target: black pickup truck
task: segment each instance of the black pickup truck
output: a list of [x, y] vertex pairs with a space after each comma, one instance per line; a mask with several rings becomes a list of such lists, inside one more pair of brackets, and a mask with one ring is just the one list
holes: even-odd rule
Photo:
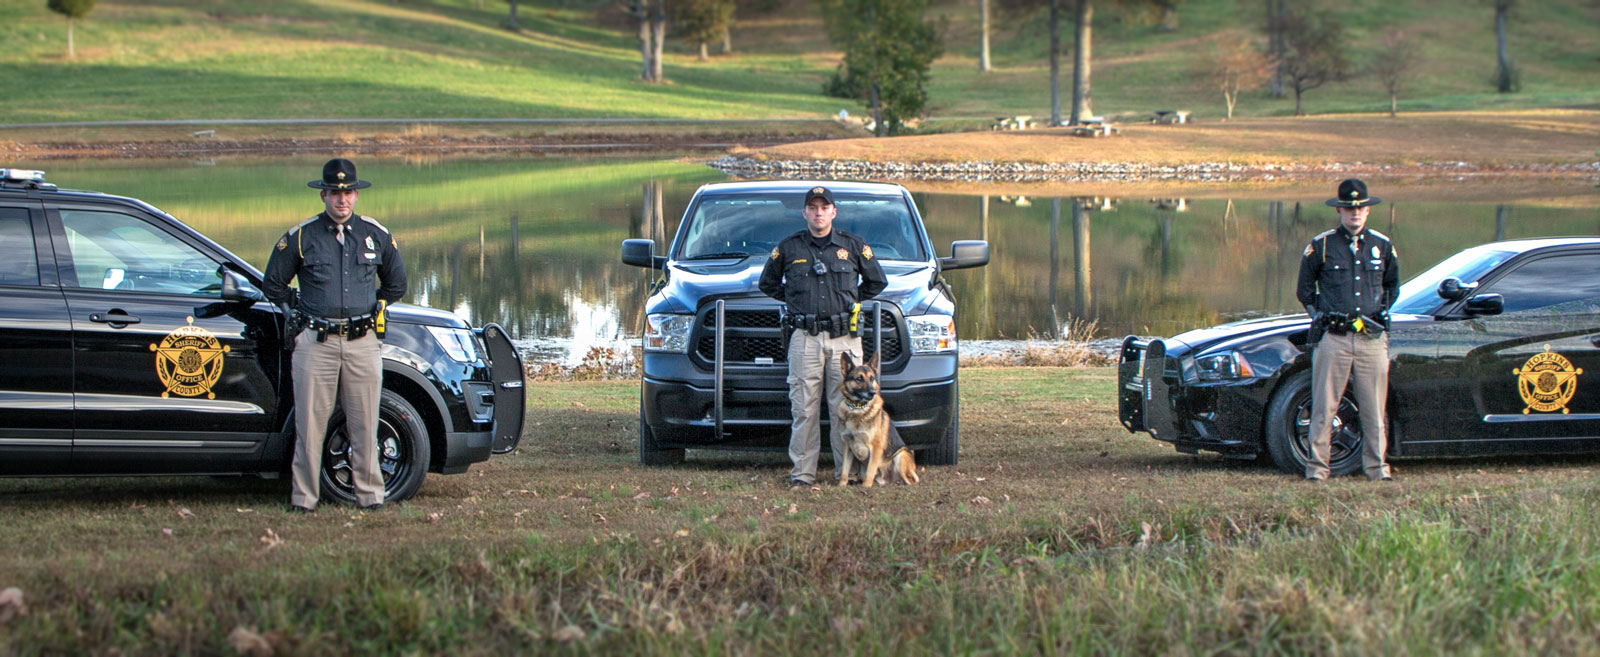
[[[661, 271], [646, 301], [639, 431], [640, 462], [659, 466], [683, 461], [686, 449], [785, 449], [791, 422], [780, 303], [760, 293], [756, 286], [764, 264], [778, 242], [807, 226], [801, 212], [805, 191], [820, 184], [814, 181], [711, 183], [695, 192], [666, 256], [657, 256], [651, 239], [629, 239], [622, 243], [622, 262]], [[925, 465], [955, 465], [959, 448], [958, 342], [955, 329], [956, 302], [941, 272], [988, 264], [988, 243], [981, 241], [954, 241], [951, 258], [936, 257], [911, 193], [899, 185], [826, 182], [839, 209], [833, 226], [867, 239], [889, 280], [888, 288], [863, 304], [863, 346], [868, 356], [880, 352], [884, 403], [903, 438]]]

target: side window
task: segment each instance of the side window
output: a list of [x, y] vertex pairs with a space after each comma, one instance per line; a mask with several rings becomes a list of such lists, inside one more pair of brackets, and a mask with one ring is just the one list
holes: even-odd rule
[[141, 218], [110, 212], [62, 210], [60, 214], [73, 267], [73, 275], [62, 283], [84, 288], [128, 290], [204, 296], [219, 295], [218, 264], [199, 251]]
[[28, 211], [23, 208], [0, 208], [0, 285], [12, 285], [35, 286], [39, 285], [38, 262]]
[[1506, 313], [1529, 310], [1600, 297], [1600, 253], [1546, 258], [1527, 263], [1494, 283], [1487, 291], [1503, 295]]

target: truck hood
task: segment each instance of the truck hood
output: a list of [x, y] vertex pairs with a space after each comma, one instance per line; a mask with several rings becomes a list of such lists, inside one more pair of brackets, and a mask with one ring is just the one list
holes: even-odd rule
[[[695, 308], [683, 306], [682, 299], [710, 300], [720, 297], [760, 295], [758, 284], [766, 259], [753, 257], [739, 260], [716, 260], [669, 264], [669, 284], [659, 297], [661, 306], [652, 305], [648, 312], [693, 313]], [[910, 262], [890, 262], [882, 264], [889, 284], [874, 300], [896, 303], [905, 314], [918, 314], [931, 303], [929, 285], [934, 271], [931, 264]]]

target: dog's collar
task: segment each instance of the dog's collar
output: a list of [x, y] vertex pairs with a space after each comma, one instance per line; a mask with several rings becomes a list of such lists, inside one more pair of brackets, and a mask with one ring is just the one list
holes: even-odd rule
[[864, 402], [856, 403], [850, 398], [847, 397], [843, 400], [850, 408], [859, 410], [871, 404], [871, 400], [870, 399]]

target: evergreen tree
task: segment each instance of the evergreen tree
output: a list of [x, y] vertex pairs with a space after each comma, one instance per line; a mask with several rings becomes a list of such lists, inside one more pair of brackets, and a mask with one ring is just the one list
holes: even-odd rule
[[824, 90], [831, 95], [863, 100], [873, 114], [875, 135], [897, 134], [903, 130], [907, 120], [920, 115], [926, 105], [927, 95], [924, 86], [928, 79], [932, 61], [942, 54], [941, 37], [948, 23], [943, 19], [931, 23], [922, 19], [929, 0], [823, 0], [821, 4], [825, 28], [831, 41], [844, 52], [844, 61]]

